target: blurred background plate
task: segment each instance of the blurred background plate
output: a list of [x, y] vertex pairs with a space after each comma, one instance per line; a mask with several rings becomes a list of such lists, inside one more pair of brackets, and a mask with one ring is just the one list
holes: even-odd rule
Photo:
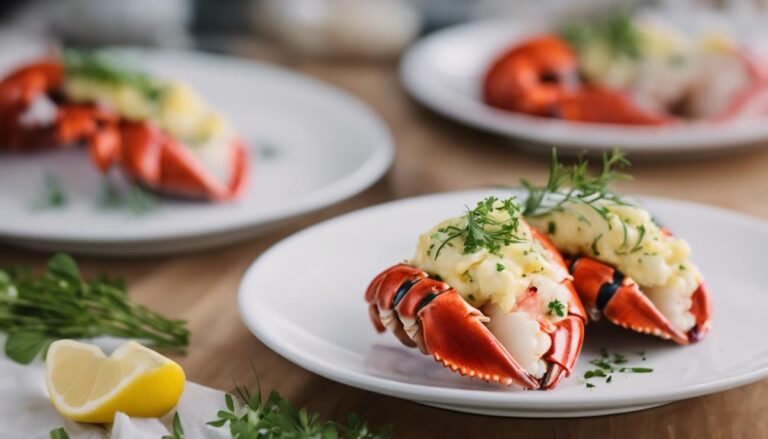
[[[653, 215], [690, 243], [695, 261], [706, 277], [713, 301], [712, 331], [702, 342], [682, 348], [667, 341], [626, 331], [611, 325], [589, 324], [582, 353], [571, 377], [551, 391], [545, 392], [506, 388], [459, 376], [418, 351], [401, 345], [392, 334], [378, 334], [372, 326], [363, 294], [375, 274], [413, 254], [418, 236], [440, 220], [460, 214], [463, 207], [492, 194], [505, 198], [511, 195], [526, 196], [520, 191], [478, 190], [416, 197], [367, 208], [312, 226], [280, 242], [265, 253], [249, 268], [239, 288], [239, 309], [244, 322], [261, 341], [287, 359], [321, 376], [360, 388], [447, 409], [498, 416], [551, 417], [593, 416], [634, 411], [743, 385], [768, 376], [768, 345], [757, 342], [768, 327], [763, 311], [768, 305], [765, 288], [768, 278], [762, 256], [768, 243], [768, 225], [757, 220], [716, 207], [666, 199], [640, 198]], [[589, 361], [599, 357], [601, 349], [628, 355], [628, 366], [652, 367], [653, 373], [615, 375], [611, 383], [595, 380], [595, 388], [587, 388], [581, 376], [593, 367]]]
[[[139, 215], [124, 209], [107, 209], [100, 200], [103, 182], [83, 151], [57, 151], [25, 155], [4, 154], [0, 159], [0, 238], [8, 242], [30, 247], [86, 253], [121, 255], [176, 252], [231, 242], [259, 232], [279, 221], [327, 206], [358, 193], [379, 179], [392, 163], [394, 149], [392, 139], [383, 121], [357, 99], [324, 83], [269, 65], [219, 56], [162, 50], [125, 50], [121, 53], [139, 67], [164, 77], [182, 79], [192, 84], [213, 105], [229, 117], [248, 145], [253, 159], [252, 178], [241, 199], [234, 202], [217, 204], [157, 198], [157, 206]], [[56, 208], [42, 208], [46, 179], [53, 178], [66, 196], [66, 204]], [[5, 71], [14, 66], [7, 60], [0, 68]]]
[[409, 92], [419, 102], [444, 116], [477, 128], [540, 146], [543, 152], [549, 152], [552, 146], [556, 146], [562, 151], [602, 151], [619, 147], [635, 156], [645, 154], [661, 155], [723, 152], [735, 148], [752, 146], [768, 141], [768, 125], [759, 120], [747, 120], [716, 124], [693, 124], [677, 127], [636, 127], [580, 123], [522, 115], [493, 108], [484, 104], [480, 96], [481, 78], [492, 60], [506, 48], [530, 35], [555, 29], [551, 21], [529, 18], [524, 20], [514, 19], [476, 22], [453, 27], [434, 33], [411, 46], [402, 59], [400, 73], [402, 81]]

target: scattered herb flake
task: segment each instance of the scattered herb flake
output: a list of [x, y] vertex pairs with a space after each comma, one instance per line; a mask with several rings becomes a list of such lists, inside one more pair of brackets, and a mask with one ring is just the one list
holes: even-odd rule
[[58, 209], [66, 206], [68, 202], [68, 198], [62, 186], [59, 178], [55, 175], [47, 172], [43, 177], [41, 193], [33, 205], [34, 208], [39, 209]]
[[496, 265], [496, 269], [499, 273], [500, 272], [505, 270], [505, 266], [500, 263], [497, 263]]
[[559, 300], [555, 299], [548, 303], [548, 314], [553, 314], [553, 313], [559, 317], [565, 317], [565, 305]]

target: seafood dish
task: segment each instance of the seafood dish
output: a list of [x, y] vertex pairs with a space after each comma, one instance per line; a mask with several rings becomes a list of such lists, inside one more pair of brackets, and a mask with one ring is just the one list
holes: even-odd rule
[[571, 166], [561, 165], [554, 155], [550, 178], [543, 187], [524, 181], [529, 196], [523, 201], [488, 197], [459, 217], [444, 220], [420, 236], [413, 258], [386, 269], [373, 279], [365, 293], [371, 320], [378, 333], [389, 329], [405, 346], [414, 347], [459, 374], [505, 385], [515, 384], [526, 389], [553, 389], [570, 374], [579, 357], [588, 320], [604, 320], [627, 329], [668, 339], [683, 345], [701, 340], [708, 333], [711, 310], [710, 297], [698, 268], [690, 260], [689, 244], [659, 225], [643, 207], [607, 188], [612, 181], [626, 176], [614, 168], [628, 162], [619, 153], [604, 156], [603, 170], [597, 175], [589, 175], [585, 160]]
[[249, 169], [249, 158], [244, 144], [227, 120], [207, 104], [190, 85], [179, 81], [161, 79], [130, 68], [108, 52], [86, 52], [66, 50], [59, 57], [34, 61], [15, 70], [0, 80], [0, 152], [30, 152], [47, 148], [64, 148], [79, 145], [86, 146], [92, 163], [104, 174], [114, 167], [135, 183], [160, 193], [180, 197], [218, 201], [236, 198], [244, 188]]
[[560, 32], [530, 35], [507, 49], [492, 62], [482, 78], [482, 99], [490, 106], [517, 113], [580, 122], [652, 126], [663, 126], [700, 121], [713, 122], [765, 116], [768, 112], [768, 63], [734, 41], [721, 35], [690, 36], [657, 21], [620, 14], [605, 17], [589, 23], [574, 23], [564, 26]]

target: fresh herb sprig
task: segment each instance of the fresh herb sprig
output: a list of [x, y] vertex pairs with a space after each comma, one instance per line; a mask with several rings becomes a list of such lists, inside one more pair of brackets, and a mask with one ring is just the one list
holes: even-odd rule
[[[518, 234], [521, 210], [514, 197], [502, 200], [494, 196], [490, 196], [479, 202], [474, 209], [468, 209], [462, 220], [466, 223], [464, 226], [450, 225], [438, 229], [438, 238], [442, 240], [435, 252], [434, 258], [437, 259], [444, 247], [452, 245], [452, 240], [464, 238], [463, 251], [466, 254], [474, 253], [484, 248], [492, 253], [498, 253], [503, 246], [524, 241]], [[493, 217], [495, 212], [505, 212], [510, 218], [502, 220]]]
[[179, 412], [175, 412], [173, 419], [173, 428], [172, 435], [165, 435], [160, 438], [162, 439], [184, 439], [184, 431], [181, 422]]
[[615, 57], [624, 57], [632, 59], [640, 58], [643, 54], [642, 35], [640, 30], [634, 22], [631, 14], [626, 11], [617, 11], [596, 19], [579, 22], [572, 22], [567, 24], [561, 29], [560, 34], [568, 43], [578, 51], [583, 51], [594, 45], [599, 45], [606, 48]]
[[[632, 366], [628, 365], [629, 359], [625, 354], [618, 353], [610, 354], [605, 349], [601, 349], [600, 357], [593, 359], [589, 363], [596, 367], [585, 372], [583, 376], [587, 388], [594, 388], [595, 384], [589, 381], [594, 378], [604, 378], [606, 383], [611, 383], [613, 378], [613, 374], [618, 373], [650, 373], [654, 371], [653, 368]], [[640, 357], [642, 361], [646, 360], [645, 350], [635, 353]]]
[[596, 211], [602, 217], [608, 221], [610, 212], [604, 204], [625, 205], [631, 204], [618, 194], [610, 189], [609, 185], [618, 180], [628, 180], [632, 177], [616, 169], [630, 165], [630, 163], [619, 150], [603, 154], [600, 172], [594, 176], [590, 174], [587, 160], [581, 158], [574, 164], [568, 167], [558, 160], [556, 149], [553, 149], [548, 182], [542, 186], [538, 186], [526, 180], [520, 182], [529, 193], [524, 205], [523, 214], [529, 217], [540, 217], [562, 209], [563, 205], [568, 202], [584, 204]]
[[67, 254], [57, 254], [50, 259], [43, 275], [37, 275], [23, 268], [0, 269], [0, 331], [8, 334], [5, 344], [5, 354], [17, 363], [28, 364], [40, 354], [45, 355], [50, 344], [57, 339], [70, 338], [93, 338], [99, 336], [138, 339], [160, 349], [181, 350], [188, 345], [189, 334], [184, 321], [168, 319], [130, 300], [123, 284], [103, 277], [90, 281], [83, 278], [74, 260]]
[[103, 82], [113, 85], [124, 85], [137, 89], [149, 99], [155, 101], [160, 99], [165, 89], [162, 83], [146, 73], [138, 71], [130, 66], [123, 60], [111, 52], [100, 50], [93, 51], [70, 49], [65, 49], [62, 54], [63, 62], [67, 76], [71, 78], [80, 77]]
[[246, 387], [236, 386], [236, 393], [242, 407], [236, 407], [235, 398], [230, 394], [225, 395], [226, 410], [219, 411], [217, 419], [207, 424], [216, 427], [223, 427], [228, 424], [233, 439], [270, 439], [274, 438], [299, 439], [309, 438], [328, 439], [342, 438], [347, 439], [388, 439], [391, 435], [392, 427], [388, 425], [375, 430], [371, 428], [367, 422], [363, 421], [355, 414], [349, 414], [346, 425], [330, 421], [320, 421], [319, 414], [310, 412], [305, 408], [298, 409], [274, 390], [265, 401], [263, 398], [260, 386], [255, 393], [251, 393]]
[[63, 427], [60, 427], [50, 431], [49, 436], [50, 434], [50, 439], [70, 439], [70, 437], [66, 432]]

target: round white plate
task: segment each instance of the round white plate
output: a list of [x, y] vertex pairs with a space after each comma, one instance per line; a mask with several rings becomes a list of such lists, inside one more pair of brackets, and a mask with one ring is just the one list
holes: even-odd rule
[[[360, 192], [379, 179], [392, 163], [394, 149], [391, 136], [383, 121], [358, 99], [321, 82], [269, 65], [226, 57], [173, 51], [124, 51], [135, 64], [164, 77], [184, 79], [196, 87], [205, 98], [229, 117], [248, 145], [253, 160], [252, 177], [243, 197], [235, 202], [220, 204], [161, 199], [158, 207], [142, 215], [134, 215], [124, 210], [108, 210], [97, 206], [102, 182], [83, 150], [56, 151], [37, 154], [0, 154], [0, 239], [24, 245], [49, 249], [108, 254], [143, 254], [186, 250], [233, 241], [258, 232], [279, 221], [324, 207]], [[35, 208], [41, 196], [45, 174], [56, 175], [68, 198], [67, 206], [55, 209]], [[13, 64], [0, 65], [0, 71], [6, 72]]]
[[[768, 375], [768, 345], [761, 341], [768, 328], [768, 321], [763, 315], [768, 305], [768, 272], [764, 256], [768, 240], [768, 226], [756, 220], [718, 208], [684, 202], [654, 198], [643, 199], [656, 218], [688, 240], [713, 295], [714, 314], [711, 334], [698, 344], [681, 347], [665, 341], [598, 324], [589, 324], [583, 351], [573, 375], [552, 391], [526, 391], [515, 388], [503, 388], [457, 375], [416, 350], [402, 346], [391, 333], [377, 334], [371, 325], [363, 295], [370, 280], [383, 269], [412, 256], [418, 235], [446, 217], [461, 215], [463, 208], [492, 193], [502, 196], [510, 192], [489, 190], [450, 193], [407, 199], [364, 209], [315, 225], [288, 238], [268, 250], [248, 270], [239, 289], [239, 307], [244, 322], [260, 340], [287, 359], [324, 377], [368, 390], [453, 410], [502, 416], [549, 417], [589, 416], [633, 411], [747, 384]], [[610, 352], [628, 354], [631, 366], [654, 368], [654, 373], [615, 374], [611, 383], [596, 381], [595, 388], [587, 388], [581, 377], [603, 347]], [[645, 350], [646, 362], [634, 353]]]
[[591, 151], [609, 150], [619, 147], [634, 154], [651, 154], [704, 152], [736, 147], [744, 147], [768, 141], [768, 124], [761, 120], [737, 121], [718, 124], [694, 124], [678, 127], [637, 127], [603, 124], [581, 123], [523, 115], [490, 107], [483, 102], [481, 96], [481, 82], [485, 71], [493, 59], [514, 43], [532, 35], [552, 30], [551, 24], [539, 21], [529, 22], [503, 20], [470, 23], [442, 30], [424, 38], [411, 47], [402, 59], [400, 72], [403, 83], [413, 97], [429, 108], [447, 117], [471, 126], [541, 146], [543, 152], [549, 152], [554, 145], [562, 150]]

